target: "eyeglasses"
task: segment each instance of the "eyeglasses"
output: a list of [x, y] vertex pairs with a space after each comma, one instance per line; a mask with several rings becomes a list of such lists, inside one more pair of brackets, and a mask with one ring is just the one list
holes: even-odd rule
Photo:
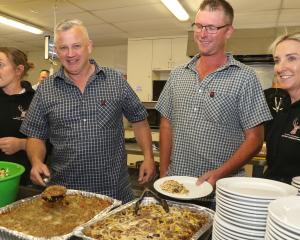
[[218, 31], [219, 30], [229, 25], [230, 24], [226, 24], [222, 26], [217, 27], [217, 26], [210, 25], [206, 25], [206, 26], [196, 23], [194, 23], [191, 25], [194, 31], [199, 32], [203, 31], [205, 29], [208, 34], [216, 34]]

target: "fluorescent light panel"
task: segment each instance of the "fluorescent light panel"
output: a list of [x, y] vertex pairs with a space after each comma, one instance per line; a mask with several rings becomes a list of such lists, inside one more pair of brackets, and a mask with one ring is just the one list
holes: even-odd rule
[[189, 16], [185, 9], [182, 6], [178, 1], [179, 0], [161, 0], [161, 1], [172, 13], [178, 20], [183, 21], [187, 21], [189, 18]]
[[43, 34], [43, 32], [42, 30], [37, 28], [20, 22], [3, 16], [0, 16], [0, 23], [22, 30], [35, 34]]

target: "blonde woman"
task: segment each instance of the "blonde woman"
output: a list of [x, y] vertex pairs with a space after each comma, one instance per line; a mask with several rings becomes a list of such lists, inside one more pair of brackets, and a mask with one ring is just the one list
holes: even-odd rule
[[265, 173], [265, 177], [289, 183], [294, 176], [300, 176], [300, 93], [300, 32], [292, 34], [285, 35], [278, 38], [272, 45], [274, 61], [275, 61], [274, 71], [277, 79], [280, 84], [282, 89], [286, 90], [290, 96], [291, 100], [291, 104], [277, 115], [277, 116], [274, 120], [266, 138], [267, 146], [267, 161], [268, 167]]
[[21, 80], [33, 66], [33, 64], [28, 63], [26, 54], [16, 48], [0, 47], [0, 107], [1, 111], [0, 118], [0, 160], [18, 163], [24, 166], [26, 170], [21, 179], [21, 184], [26, 185], [30, 184], [30, 180], [29, 175], [31, 167], [29, 160], [27, 158], [25, 150], [26, 136], [20, 133], [19, 130], [21, 124], [26, 114], [26, 112], [33, 97], [34, 91], [31, 87], [30, 83]]

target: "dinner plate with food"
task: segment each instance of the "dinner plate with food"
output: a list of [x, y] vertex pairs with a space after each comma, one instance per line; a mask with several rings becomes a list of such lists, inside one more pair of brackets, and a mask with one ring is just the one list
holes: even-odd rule
[[158, 179], [154, 182], [154, 186], [155, 190], [164, 195], [174, 198], [184, 200], [188, 200], [195, 199], [207, 196], [208, 195], [213, 191], [213, 188], [211, 184], [205, 181], [200, 185], [196, 185], [197, 179], [196, 177], [182, 176], [169, 176]]

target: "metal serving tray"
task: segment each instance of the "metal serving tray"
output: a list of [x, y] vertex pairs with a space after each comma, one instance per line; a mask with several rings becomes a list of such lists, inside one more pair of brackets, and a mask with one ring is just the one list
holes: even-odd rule
[[[191, 240], [197, 240], [211, 228], [213, 223], [213, 220], [215, 212], [212, 210], [198, 205], [185, 203], [177, 202], [166, 200], [169, 206], [175, 206], [189, 208], [196, 211], [200, 212], [204, 212], [208, 214], [210, 217], [210, 221], [195, 233], [190, 239]], [[74, 230], [74, 235], [81, 238], [81, 239], [88, 240], [93, 240], [93, 238], [87, 236], [83, 233], [84, 229], [97, 222], [106, 218], [135, 204], [139, 199], [136, 199], [132, 201], [117, 208], [105, 215], [100, 216], [93, 220], [88, 222], [88, 223], [81, 225]], [[145, 197], [141, 203], [140, 206], [152, 204], [158, 204], [158, 202], [155, 198], [151, 197]]]
[[[29, 235], [16, 231], [11, 230], [6, 228], [6, 227], [1, 226], [1, 222], [0, 224], [0, 239], [7, 240], [5, 239], [14, 240], [21, 240], [19, 239], [26, 240], [64, 240], [69, 238], [74, 235], [73, 233], [74, 231], [64, 235], [52, 237], [51, 238], [37, 237]], [[100, 217], [105, 215], [111, 210], [121, 205], [121, 201], [112, 198], [104, 195], [98, 194], [82, 191], [77, 190], [73, 190], [69, 189], [71, 190], [67, 190], [66, 195], [81, 195], [89, 197], [96, 197], [101, 199], [110, 200], [112, 203], [112, 205], [106, 208], [102, 211], [100, 212], [96, 215], [92, 219], [85, 223], [86, 224]], [[42, 195], [40, 194], [35, 196], [17, 201], [0, 209], [0, 214], [4, 213], [10, 210], [19, 205], [32, 201], [36, 198], [40, 197]], [[82, 225], [77, 226], [78, 227]]]

